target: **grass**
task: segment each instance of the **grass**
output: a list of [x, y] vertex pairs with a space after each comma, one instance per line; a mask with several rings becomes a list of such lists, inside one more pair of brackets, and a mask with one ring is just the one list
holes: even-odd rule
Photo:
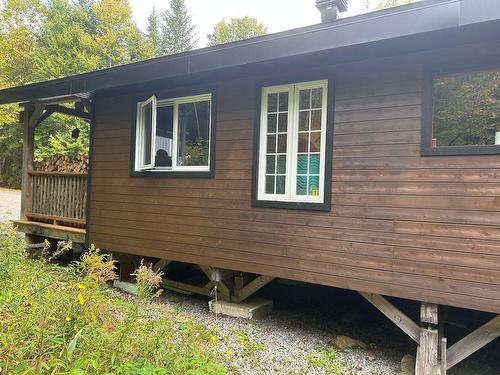
[[324, 370], [326, 374], [339, 375], [345, 374], [347, 370], [343, 364], [337, 359], [337, 354], [335, 350], [330, 346], [326, 346], [324, 347], [319, 347], [315, 348], [313, 352], [309, 354], [308, 359], [309, 364], [315, 368], [322, 369]]
[[158, 275], [145, 265], [137, 270], [137, 278], [141, 284], [139, 295], [129, 300], [109, 290], [107, 282], [115, 276], [112, 271], [114, 267], [98, 249], [93, 248], [77, 263], [71, 267], [62, 267], [45, 260], [30, 260], [24, 252], [25, 244], [10, 227], [0, 226], [0, 374], [226, 374], [228, 366], [227, 359], [216, 349], [219, 338], [217, 333], [192, 320], [181, 317], [176, 311], [154, 303]]

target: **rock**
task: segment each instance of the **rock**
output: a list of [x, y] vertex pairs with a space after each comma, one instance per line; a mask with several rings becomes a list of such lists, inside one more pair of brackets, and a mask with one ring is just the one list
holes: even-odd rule
[[415, 374], [415, 357], [409, 354], [405, 354], [401, 360], [401, 370], [400, 374], [403, 375], [411, 375]]
[[366, 349], [367, 345], [363, 342], [352, 338], [347, 336], [343, 336], [341, 335], [333, 338], [331, 342], [336, 348], [341, 349], [353, 349], [357, 348]]

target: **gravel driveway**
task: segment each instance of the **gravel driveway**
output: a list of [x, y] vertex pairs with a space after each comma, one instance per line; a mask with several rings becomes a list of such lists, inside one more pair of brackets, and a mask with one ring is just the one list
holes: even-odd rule
[[0, 222], [7, 222], [11, 220], [19, 219], [20, 215], [21, 195], [21, 191], [19, 190], [3, 188], [0, 187]]

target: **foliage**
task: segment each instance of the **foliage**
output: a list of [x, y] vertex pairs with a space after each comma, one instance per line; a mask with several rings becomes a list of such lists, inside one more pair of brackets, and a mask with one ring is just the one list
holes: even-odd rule
[[256, 19], [251, 17], [246, 16], [244, 17], [234, 17], [228, 22], [223, 19], [214, 26], [212, 33], [207, 35], [208, 43], [211, 46], [245, 39], [253, 37], [265, 35], [267, 32], [267, 27]]
[[207, 140], [199, 137], [194, 141], [186, 141], [184, 155], [184, 166], [192, 166], [207, 165], [208, 161], [209, 147]]
[[[393, 7], [409, 4], [414, 2], [417, 0], [378, 0], [377, 2], [376, 0], [375, 10], [379, 10], [386, 9]], [[365, 6], [367, 9], [372, 7], [372, 0], [365, 0]]]
[[256, 353], [261, 351], [265, 349], [264, 343], [255, 340], [251, 338], [249, 334], [243, 329], [239, 329], [236, 333], [236, 340], [243, 348], [242, 356], [248, 356], [253, 357]]
[[152, 268], [152, 265], [147, 266], [141, 261], [140, 267], [131, 275], [135, 277], [137, 284], [137, 295], [141, 300], [146, 300], [161, 293], [161, 290], [154, 294], [154, 292], [160, 285], [162, 281], [162, 273], [155, 272]]
[[185, 0], [171, 0], [169, 8], [165, 9], [161, 14], [162, 20], [162, 42], [161, 53], [166, 55], [178, 53], [191, 50], [195, 47], [198, 40], [196, 33], [195, 26], [192, 21], [191, 16], [189, 15]]
[[336, 352], [332, 347], [328, 346], [329, 347], [319, 347], [315, 348], [313, 352], [308, 356], [308, 361], [314, 368], [318, 368], [323, 369], [327, 374], [340, 375], [345, 374], [345, 367], [342, 363], [338, 361]]
[[73, 268], [65, 268], [40, 260], [28, 259], [24, 251], [25, 244], [17, 233], [6, 227], [0, 227], [0, 320], [0, 368], [3, 373], [38, 374], [42, 373], [75, 374], [225, 374], [226, 370], [215, 347], [213, 338], [216, 334], [203, 326], [180, 316], [169, 309], [160, 307], [150, 303], [144, 304], [138, 299], [128, 300], [107, 288], [104, 278], [95, 278], [106, 261], [103, 255], [94, 251]]
[[448, 75], [437, 77], [434, 82], [433, 93], [433, 135], [437, 140], [438, 146], [477, 145], [490, 145], [495, 143], [495, 133], [500, 130], [500, 70]]
[[162, 47], [162, 39], [160, 19], [155, 7], [153, 7], [151, 12], [148, 17], [147, 32], [147, 37], [153, 48], [155, 52], [155, 55], [161, 55]]

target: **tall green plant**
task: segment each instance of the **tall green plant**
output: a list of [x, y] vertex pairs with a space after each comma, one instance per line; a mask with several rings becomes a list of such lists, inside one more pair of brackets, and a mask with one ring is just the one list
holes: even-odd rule
[[175, 54], [193, 49], [196, 45], [198, 40], [195, 27], [190, 16], [185, 0], [171, 0], [170, 5], [161, 15], [162, 19], [162, 47], [161, 52], [164, 54]]

